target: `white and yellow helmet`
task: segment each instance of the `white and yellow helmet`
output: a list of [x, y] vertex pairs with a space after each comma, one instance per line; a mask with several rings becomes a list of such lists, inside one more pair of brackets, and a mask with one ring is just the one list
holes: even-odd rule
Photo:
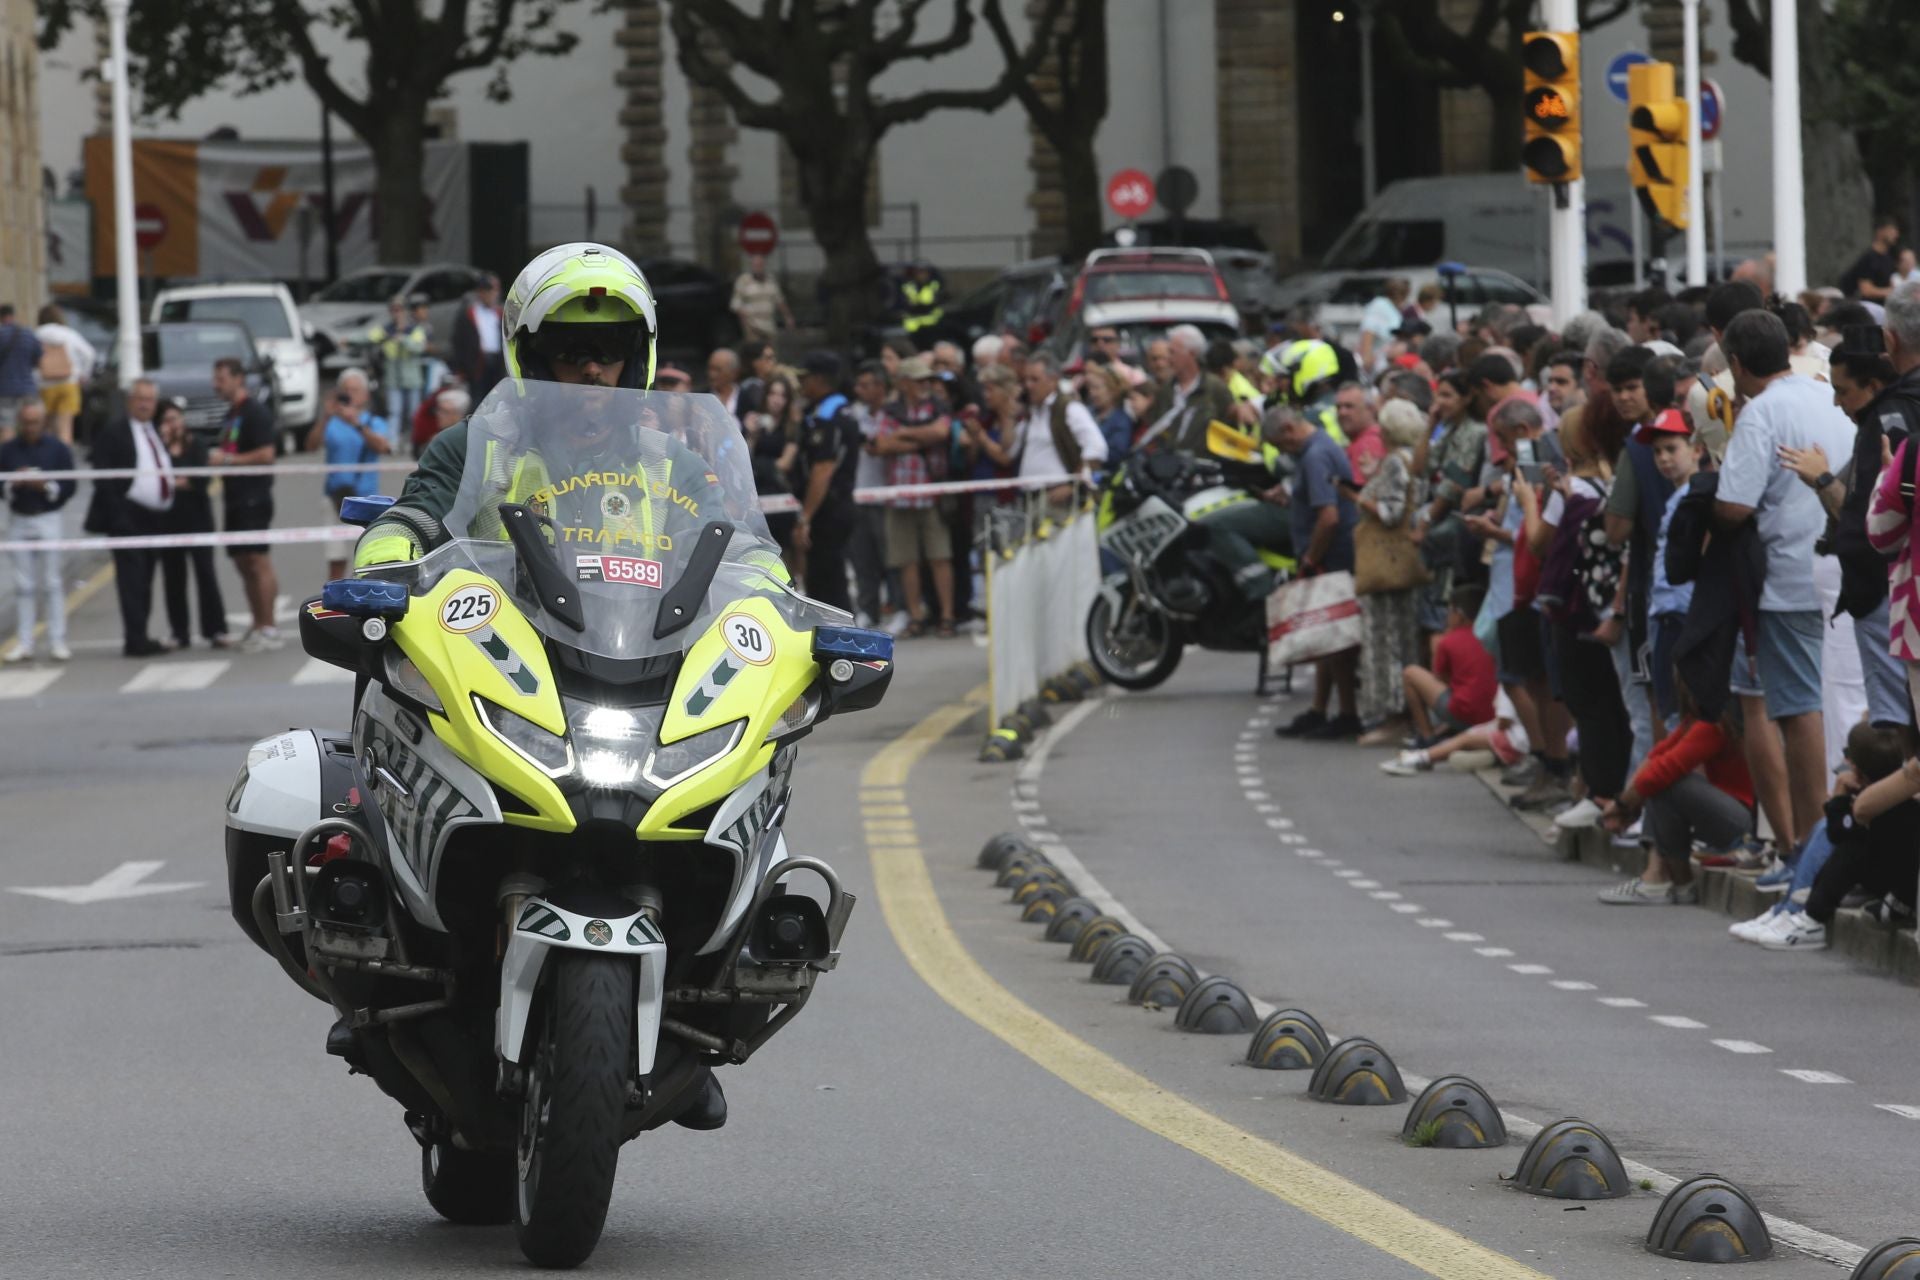
[[606, 363], [624, 362], [619, 386], [650, 389], [655, 371], [657, 330], [655, 305], [648, 282], [636, 263], [618, 251], [598, 243], [576, 242], [549, 249], [532, 260], [512, 282], [501, 311], [504, 362], [510, 377], [552, 381], [551, 359], [563, 352], [578, 352]]

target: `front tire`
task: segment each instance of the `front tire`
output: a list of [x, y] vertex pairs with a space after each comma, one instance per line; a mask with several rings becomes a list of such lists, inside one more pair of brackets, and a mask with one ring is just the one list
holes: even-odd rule
[[1110, 595], [1103, 591], [1090, 607], [1085, 630], [1090, 659], [1105, 680], [1124, 689], [1137, 691], [1153, 688], [1168, 679], [1179, 664], [1185, 647], [1176, 634], [1174, 622], [1159, 610], [1138, 606], [1121, 631]]
[[465, 1151], [442, 1139], [422, 1148], [422, 1187], [430, 1205], [450, 1222], [462, 1225], [502, 1226], [513, 1219], [514, 1153], [503, 1151]]
[[591, 1255], [602, 1232], [615, 1178], [635, 1040], [635, 975], [630, 960], [563, 949], [550, 956], [543, 1010], [521, 1110], [514, 1217], [517, 1240], [527, 1259], [542, 1267], [572, 1268]]

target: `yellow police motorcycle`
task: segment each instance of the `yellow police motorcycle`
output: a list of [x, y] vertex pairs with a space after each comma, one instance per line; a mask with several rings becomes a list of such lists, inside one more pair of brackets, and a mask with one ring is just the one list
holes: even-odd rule
[[[832, 715], [876, 705], [892, 677], [892, 641], [789, 589], [758, 505], [744, 438], [712, 397], [505, 382], [471, 418], [465, 473], [431, 552], [330, 584], [300, 611], [305, 650], [357, 675], [351, 733], [295, 729], [255, 744], [228, 797], [227, 853], [232, 910], [240, 927], [337, 1016], [326, 1047], [398, 1101], [420, 1145], [426, 1199], [456, 1223], [514, 1223], [521, 1248], [538, 1265], [574, 1266], [591, 1254], [605, 1223], [620, 1145], [717, 1098], [711, 1067], [745, 1062], [803, 1008], [819, 975], [833, 969], [854, 899], [825, 862], [789, 853], [782, 833], [799, 741]], [[384, 500], [362, 500], [348, 518], [379, 519]]]

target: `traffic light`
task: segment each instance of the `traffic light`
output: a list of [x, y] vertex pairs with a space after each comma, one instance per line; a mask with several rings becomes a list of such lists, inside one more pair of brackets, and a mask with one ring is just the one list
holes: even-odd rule
[[1651, 62], [1631, 66], [1629, 76], [1630, 173], [1637, 196], [1650, 217], [1660, 217], [1671, 228], [1684, 229], [1688, 223], [1689, 106], [1675, 90], [1675, 68], [1671, 63]]
[[1580, 104], [1580, 36], [1570, 32], [1533, 32], [1526, 35], [1523, 46], [1525, 73], [1525, 139], [1522, 159], [1530, 182], [1560, 184], [1582, 178]]

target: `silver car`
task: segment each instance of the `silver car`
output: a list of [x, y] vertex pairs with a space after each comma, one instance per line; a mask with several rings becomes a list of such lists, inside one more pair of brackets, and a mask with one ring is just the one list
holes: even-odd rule
[[429, 352], [444, 360], [450, 350], [453, 325], [461, 299], [475, 288], [486, 273], [479, 268], [451, 263], [417, 265], [377, 265], [352, 272], [316, 294], [299, 308], [301, 319], [312, 329], [315, 348], [323, 369], [332, 374], [350, 365], [366, 365], [369, 355], [368, 331], [386, 319], [388, 304], [393, 297], [423, 294], [428, 299], [430, 324]]

